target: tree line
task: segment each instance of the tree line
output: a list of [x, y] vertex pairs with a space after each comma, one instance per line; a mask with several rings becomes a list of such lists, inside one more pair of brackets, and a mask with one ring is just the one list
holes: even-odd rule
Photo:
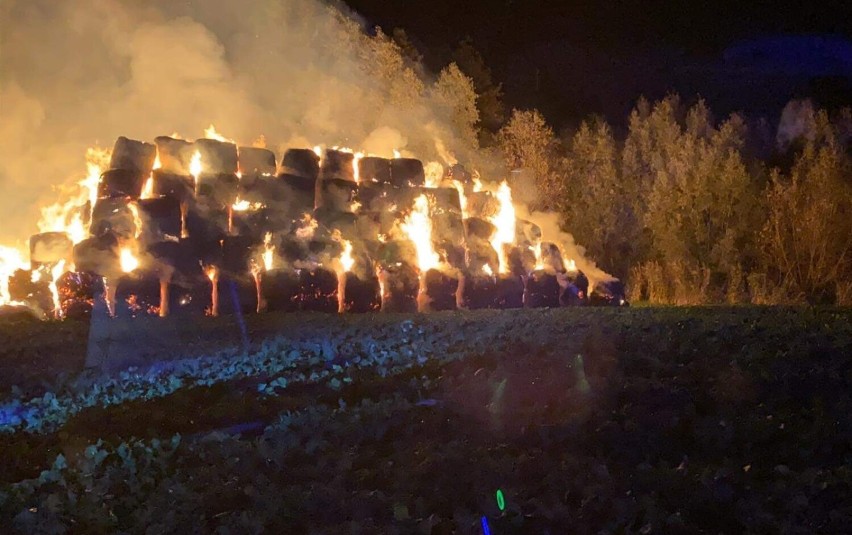
[[[778, 125], [736, 113], [719, 120], [701, 98], [689, 106], [674, 93], [654, 103], [640, 97], [623, 128], [616, 129], [600, 117], [592, 117], [569, 131], [556, 132], [538, 110], [506, 110], [501, 87], [469, 39], [461, 42], [452, 52], [450, 64], [442, 70], [430, 89], [451, 121], [457, 141], [468, 146], [462, 155], [481, 167], [501, 158], [509, 170], [522, 168], [534, 177], [538, 193], [530, 208], [558, 212], [563, 227], [600, 267], [625, 281], [632, 300], [677, 305], [721, 303], [784, 304], [852, 304], [852, 109], [823, 110], [807, 100], [793, 100], [782, 111]], [[420, 57], [403, 30], [382, 41], [409, 65], [417, 65]]]
[[533, 172], [540, 194], [537, 208], [559, 211], [564, 227], [599, 265], [626, 281], [633, 300], [664, 304], [750, 303], [759, 304], [852, 304], [852, 114], [849, 107], [833, 113], [815, 108], [809, 101], [792, 101], [784, 110], [776, 130], [763, 121], [750, 121], [736, 113], [717, 122], [704, 100], [687, 107], [676, 94], [653, 103], [640, 99], [630, 115], [626, 132], [619, 136], [602, 118], [589, 119], [569, 134], [557, 135], [537, 110], [515, 110], [497, 135], [497, 144], [510, 168], [526, 168]]

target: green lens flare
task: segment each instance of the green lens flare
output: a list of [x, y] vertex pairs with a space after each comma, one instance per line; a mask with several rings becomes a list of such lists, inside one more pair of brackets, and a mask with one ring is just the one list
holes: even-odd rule
[[505, 509], [505, 501], [504, 496], [502, 490], [498, 489], [496, 492], [496, 498], [498, 507], [501, 512]]

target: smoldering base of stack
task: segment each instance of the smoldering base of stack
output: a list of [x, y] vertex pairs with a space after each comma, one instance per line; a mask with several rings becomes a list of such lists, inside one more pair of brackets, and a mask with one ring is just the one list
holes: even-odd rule
[[462, 293], [464, 306], [469, 309], [511, 309], [524, 307], [524, 296], [525, 288], [523, 278], [509, 274], [502, 274], [496, 277], [488, 276], [467, 276], [464, 280]]
[[360, 313], [375, 312], [381, 310], [382, 304], [381, 286], [378, 277], [373, 277], [365, 279], [359, 277], [354, 273], [348, 272], [344, 274], [343, 289], [343, 295], [341, 312], [354, 313]]
[[[28, 271], [16, 274], [10, 282], [14, 295], [50, 317], [87, 317], [107, 285], [113, 313], [120, 316], [249, 313], [257, 311], [404, 312], [489, 308], [550, 307], [586, 304], [625, 305], [623, 285], [616, 281], [599, 282], [591, 288], [582, 274], [566, 272], [556, 245], [541, 243], [541, 230], [532, 223], [517, 219], [516, 243], [501, 250], [513, 275], [484, 276], [484, 272], [497, 270], [498, 256], [489, 240], [496, 229], [490, 221], [501, 208], [497, 198], [489, 192], [472, 192], [470, 177], [460, 166], [453, 167], [447, 177], [464, 181], [468, 219], [462, 219], [461, 198], [456, 187], [426, 187], [423, 163], [413, 158], [388, 159], [368, 156], [357, 160], [358, 173], [352, 168], [356, 157], [347, 151], [327, 150], [324, 159], [308, 149], [287, 149], [278, 167], [273, 152], [214, 140], [185, 141], [162, 137], [153, 145], [121, 138], [116, 142], [110, 169], [102, 174], [90, 223], [90, 237], [73, 246], [65, 233], [39, 233], [30, 240], [31, 267], [45, 274], [65, 263], [77, 267], [57, 280], [55, 297], [46, 279]], [[315, 263], [314, 255], [328, 254], [303, 241], [308, 257], [284, 259], [289, 268], [264, 271], [255, 257], [267, 234], [274, 233], [279, 254], [283, 251], [296, 219], [311, 215], [318, 224], [364, 244], [368, 266], [361, 266], [358, 276], [322, 268], [294, 270], [293, 266]], [[388, 261], [376, 237], [389, 234], [393, 224], [421, 194], [430, 200], [433, 248], [442, 256], [443, 268], [422, 273], [409, 263], [414, 255], [400, 250]], [[118, 252], [121, 244], [137, 240], [140, 254], [148, 258], [137, 270], [122, 274]], [[189, 174], [193, 153], [201, 153], [204, 171], [194, 177]], [[535, 272], [534, 245], [540, 243], [545, 269]], [[263, 206], [235, 212], [237, 199]], [[379, 277], [362, 277], [379, 266]], [[153, 189], [143, 188], [150, 176]], [[161, 168], [152, 169], [158, 155]], [[164, 277], [163, 265], [173, 271]]]

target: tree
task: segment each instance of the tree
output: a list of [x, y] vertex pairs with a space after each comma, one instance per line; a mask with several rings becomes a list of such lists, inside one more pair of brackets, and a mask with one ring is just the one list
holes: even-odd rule
[[489, 146], [494, 133], [498, 131], [505, 120], [506, 111], [503, 101], [502, 85], [494, 82], [492, 73], [479, 52], [474, 46], [470, 38], [465, 38], [453, 52], [453, 60], [465, 74], [473, 80], [475, 90], [479, 96], [477, 100], [477, 107], [480, 119], [480, 141]]
[[753, 249], [757, 193], [741, 155], [745, 139], [745, 124], [737, 115], [733, 116], [716, 128], [709, 110], [701, 100], [681, 119], [679, 98], [671, 96], [658, 103], [649, 111], [640, 106], [631, 117], [631, 129], [625, 147], [625, 176], [631, 180], [636, 197], [635, 206], [648, 233], [647, 262], [654, 262], [653, 272], [663, 271], [663, 280], [671, 286], [658, 292], [662, 299], [684, 304], [720, 300], [724, 292], [739, 293], [732, 288], [741, 286], [743, 265], [753, 263]]
[[439, 106], [443, 108], [455, 130], [456, 136], [472, 148], [478, 146], [476, 131], [476, 127], [479, 122], [479, 115], [476, 105], [477, 95], [472, 80], [461, 71], [455, 63], [452, 63], [442, 70], [432, 89], [434, 97]]
[[565, 178], [567, 194], [561, 210], [566, 214], [566, 226], [578, 242], [582, 243], [591, 257], [618, 277], [625, 278], [634, 259], [633, 244], [639, 230], [627, 188], [621, 179], [619, 167], [619, 147], [608, 124], [602, 120], [597, 119], [590, 121], [584, 121], [571, 139], [568, 153]]
[[766, 193], [769, 213], [762, 235], [764, 269], [776, 275], [776, 281], [793, 300], [815, 302], [849, 302], [852, 284], [852, 185], [849, 178], [852, 174], [852, 165], [825, 112], [815, 114], [816, 133], [806, 143], [802, 152], [796, 160], [787, 178], [777, 170], [773, 173]]
[[539, 199], [531, 209], [558, 209], [561, 203], [560, 199], [564, 198], [565, 185], [558, 172], [564, 165], [558, 154], [558, 144], [553, 130], [537, 110], [525, 111], [514, 109], [509, 122], [498, 132], [498, 143], [509, 169], [523, 168], [532, 172], [535, 178]]

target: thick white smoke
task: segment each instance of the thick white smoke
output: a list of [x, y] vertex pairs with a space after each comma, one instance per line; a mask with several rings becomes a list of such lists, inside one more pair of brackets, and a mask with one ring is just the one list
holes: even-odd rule
[[46, 0], [6, 0], [0, 6], [0, 184], [6, 194], [0, 197], [0, 213], [5, 215], [0, 240], [22, 244], [35, 229], [39, 207], [57, 199], [56, 185], [72, 183], [85, 176], [85, 148], [97, 144], [109, 147], [119, 135], [145, 140], [175, 132], [193, 140], [212, 122], [219, 132], [246, 144], [262, 133], [279, 156], [285, 147], [322, 143], [360, 148], [389, 156], [394, 148], [427, 159], [437, 159], [436, 138], [456, 154], [469, 150], [454, 139], [449, 115], [389, 44], [367, 37], [357, 18], [342, 5], [329, 5], [318, 0], [209, 0], [193, 2], [110, 0], [81, 0], [73, 2]]

